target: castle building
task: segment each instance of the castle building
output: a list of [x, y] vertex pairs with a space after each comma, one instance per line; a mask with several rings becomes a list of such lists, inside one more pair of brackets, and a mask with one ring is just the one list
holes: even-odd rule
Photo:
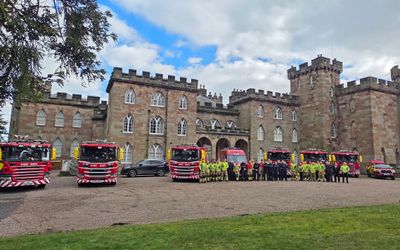
[[132, 163], [146, 158], [163, 159], [171, 146], [178, 144], [196, 144], [207, 148], [209, 159], [219, 159], [219, 150], [226, 147], [236, 147], [244, 149], [250, 159], [260, 159], [268, 149], [278, 147], [286, 148], [297, 154], [303, 149], [318, 148], [330, 151], [343, 150], [358, 151], [363, 155], [365, 160], [380, 158], [389, 163], [399, 163], [400, 159], [399, 121], [400, 71], [397, 65], [391, 69], [392, 82], [372, 77], [363, 78], [358, 82], [352, 81], [345, 86], [339, 82], [343, 67], [342, 62], [319, 56], [309, 63], [303, 63], [297, 68], [292, 66], [287, 72], [290, 83], [290, 94], [284, 94], [250, 88], [246, 90], [233, 90], [226, 106], [221, 95], [207, 93], [207, 89], [195, 79], [179, 78], [169, 75], [165, 77], [157, 72], [154, 76], [147, 72], [138, 73], [135, 69], [124, 73], [121, 68], [114, 68], [107, 87], [108, 102], [100, 101], [99, 97], [88, 96], [85, 100], [81, 95], [61, 93], [51, 94], [49, 90], [44, 99], [38, 103], [25, 102], [13, 105], [10, 126], [10, 136], [17, 134], [28, 134], [34, 138], [46, 139], [54, 144], [61, 159], [67, 159], [72, 156], [74, 147], [85, 140], [104, 139], [118, 143], [125, 150], [124, 163]]

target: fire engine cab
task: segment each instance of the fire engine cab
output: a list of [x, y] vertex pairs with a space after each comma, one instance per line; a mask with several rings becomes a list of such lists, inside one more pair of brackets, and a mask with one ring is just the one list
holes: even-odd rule
[[181, 179], [193, 179], [198, 180], [200, 177], [200, 163], [205, 162], [207, 157], [206, 150], [205, 148], [199, 147], [196, 145], [176, 145], [171, 147], [168, 151], [167, 158], [170, 170], [170, 177], [174, 181]]
[[344, 162], [346, 162], [350, 168], [349, 175], [353, 177], [359, 177], [360, 173], [360, 164], [362, 161], [362, 156], [358, 154], [360, 153], [348, 151], [340, 151], [336, 152], [331, 152], [332, 160], [337, 166], [341, 166]]

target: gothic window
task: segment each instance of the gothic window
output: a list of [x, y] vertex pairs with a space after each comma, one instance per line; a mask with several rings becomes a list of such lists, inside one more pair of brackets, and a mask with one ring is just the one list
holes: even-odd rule
[[277, 142], [282, 142], [283, 140], [283, 132], [281, 127], [276, 127], [274, 131], [274, 141]]
[[219, 121], [215, 119], [213, 119], [209, 121], [209, 125], [211, 126], [211, 129], [221, 128], [221, 125]]
[[150, 122], [150, 134], [156, 134], [160, 135], [164, 134], [164, 123], [162, 118], [158, 116], [152, 118]]
[[133, 118], [130, 114], [126, 116], [125, 115], [123, 122], [123, 133], [132, 133], [133, 131], [134, 126], [133, 122]]
[[163, 160], [163, 150], [161, 146], [162, 145], [157, 144], [153, 144], [149, 149], [148, 156], [149, 159], [162, 160]]
[[122, 163], [132, 163], [132, 146], [128, 143], [127, 142], [124, 146], [124, 153], [122, 161]]
[[76, 128], [80, 128], [81, 126], [81, 114], [78, 112], [76, 112], [73, 117], [73, 122], [72, 127]]
[[186, 96], [182, 96], [179, 101], [179, 109], [187, 109], [188, 105], [188, 101]]
[[60, 138], [56, 138], [55, 142], [54, 140], [53, 146], [56, 150], [56, 157], [61, 157], [62, 155], [62, 140]]
[[135, 104], [136, 98], [135, 92], [131, 89], [128, 89], [125, 94], [125, 103], [130, 104]]
[[257, 117], [261, 117], [260, 118], [264, 117], [264, 107], [261, 105], [260, 104], [257, 110]]
[[292, 121], [297, 121], [297, 113], [294, 109], [292, 112]]
[[257, 157], [258, 162], [262, 161], [263, 160], [264, 152], [263, 148], [261, 148], [258, 150]]
[[160, 92], [157, 92], [152, 95], [151, 105], [153, 106], [164, 107], [165, 105], [165, 99], [164, 95]]
[[39, 110], [41, 111], [38, 111], [36, 119], [36, 125], [41, 126], [45, 126], [46, 124], [46, 114], [44, 110]]
[[330, 89], [329, 95], [331, 96], [329, 97], [334, 97], [334, 90], [332, 86]]
[[263, 141], [264, 139], [264, 130], [262, 125], [260, 125], [257, 130], [257, 140], [259, 141]]
[[298, 141], [298, 137], [297, 130], [295, 129], [293, 129], [292, 134], [292, 143], [297, 143]]
[[183, 119], [179, 122], [178, 127], [178, 136], [186, 136], [187, 134], [187, 123], [185, 119]]
[[331, 124], [330, 133], [330, 137], [332, 138], [336, 138], [337, 137], [335, 124], [333, 123]]
[[275, 108], [274, 115], [274, 119], [283, 119], [283, 115], [282, 110], [280, 107], [276, 107], [278, 108]]
[[235, 128], [236, 126], [234, 122], [235, 121], [230, 120], [226, 122], [226, 128], [231, 129]]
[[64, 125], [64, 115], [62, 111], [61, 111], [57, 113], [55, 119], [55, 126], [58, 127], [63, 127]]
[[330, 114], [334, 114], [335, 112], [335, 107], [333, 102], [331, 102], [329, 106], [329, 112]]
[[70, 151], [70, 157], [72, 158], [74, 155], [74, 149], [78, 147], [79, 147], [79, 142], [76, 138], [71, 142]]
[[196, 125], [197, 129], [203, 129], [204, 128], [204, 124], [202, 120], [199, 118], [197, 118], [196, 121]]

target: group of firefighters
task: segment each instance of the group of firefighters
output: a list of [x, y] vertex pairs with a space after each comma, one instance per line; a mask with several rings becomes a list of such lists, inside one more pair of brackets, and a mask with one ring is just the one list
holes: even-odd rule
[[290, 176], [291, 180], [310, 181], [340, 182], [340, 176], [342, 176], [342, 182], [348, 182], [348, 175], [350, 168], [345, 161], [340, 167], [327, 161], [324, 165], [322, 162], [304, 162], [298, 166], [294, 163], [288, 165], [287, 162], [282, 160], [274, 161], [267, 160], [266, 162], [260, 161], [261, 162], [251, 160], [247, 163], [235, 164], [226, 160], [222, 161], [217, 161], [213, 160], [209, 163], [202, 162], [200, 165], [200, 183], [215, 181], [279, 181], [287, 181]]

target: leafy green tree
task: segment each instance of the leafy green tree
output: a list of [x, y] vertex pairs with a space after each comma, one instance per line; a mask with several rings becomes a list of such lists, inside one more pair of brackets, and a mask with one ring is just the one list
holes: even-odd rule
[[[55, 82], [62, 85], [67, 76], [76, 76], [81, 79], [84, 86], [96, 80], [104, 80], [105, 70], [101, 68], [100, 62], [97, 58], [97, 54], [110, 39], [116, 40], [116, 34], [109, 32], [110, 25], [107, 19], [112, 16], [110, 12], [101, 10], [95, 0], [1, 0], [0, 5], [0, 106], [7, 101], [19, 102], [21, 99], [38, 100], [45, 89], [46, 83]], [[43, 60], [48, 57], [54, 59], [57, 66], [56, 71], [49, 75], [42, 74]]]

